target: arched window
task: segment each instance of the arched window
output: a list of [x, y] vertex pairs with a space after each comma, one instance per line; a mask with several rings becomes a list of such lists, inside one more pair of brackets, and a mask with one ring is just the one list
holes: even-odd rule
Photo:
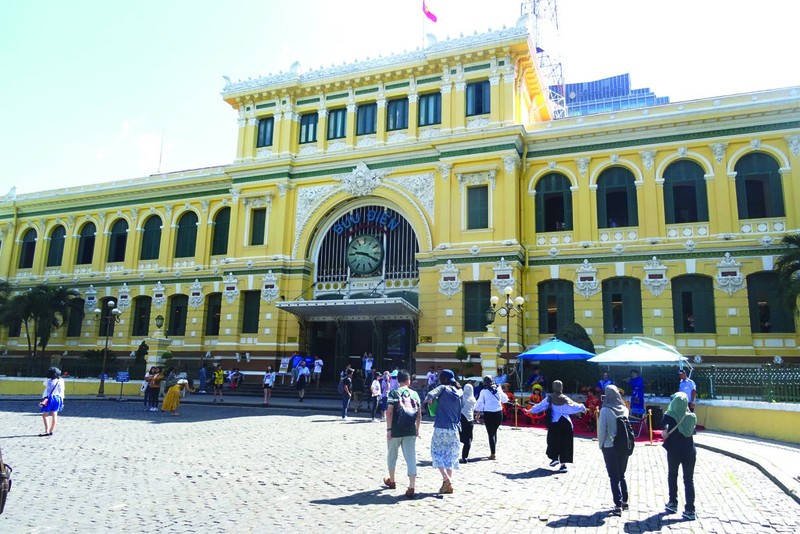
[[754, 152], [743, 156], [736, 164], [734, 168], [736, 175], [736, 186], [738, 213], [740, 219], [749, 219], [773, 217], [783, 217], [785, 213], [779, 166], [775, 159], [766, 153]]
[[150, 296], [137, 296], [133, 302], [133, 315], [132, 336], [147, 336], [149, 333], [149, 329], [152, 300]]
[[175, 253], [175, 258], [186, 257], [192, 257], [195, 255], [198, 219], [196, 214], [192, 211], [186, 211], [179, 219], [178, 224]]
[[107, 260], [109, 262], [123, 262], [125, 258], [127, 240], [128, 224], [126, 220], [122, 219], [118, 219], [111, 227]]
[[56, 267], [62, 265], [64, 247], [65, 243], [65, 238], [66, 232], [63, 226], [57, 225], [51, 232], [46, 267]]
[[794, 319], [792, 313], [781, 306], [779, 299], [780, 288], [776, 272], [759, 272], [747, 276], [747, 288], [751, 327], [751, 331], [755, 334], [764, 333], [795, 333]]
[[702, 167], [693, 161], [687, 160], [679, 160], [669, 165], [664, 173], [664, 190], [665, 220], [666, 224], [705, 222], [709, 221], [708, 210], [707, 190]]
[[37, 237], [37, 233], [33, 228], [29, 228], [24, 234], [21, 242], [19, 262], [18, 267], [21, 269], [25, 269], [32, 268], [34, 259]]
[[95, 242], [96, 228], [93, 222], [87, 222], [82, 228], [79, 234], [78, 248], [76, 258], [76, 264], [80, 265], [91, 264], [93, 259], [93, 255]]
[[205, 335], [208, 336], [218, 336], [220, 331], [221, 317], [222, 293], [211, 293], [206, 298], [206, 312]]
[[536, 232], [548, 232], [568, 230], [573, 230], [572, 199], [569, 179], [561, 173], [551, 173], [541, 178], [537, 183], [535, 188], [536, 194]]
[[[80, 337], [82, 328], [83, 318], [83, 314], [79, 312], [73, 307], [68, 307], [67, 314], [67, 330], [66, 337]], [[76, 300], [81, 306], [86, 302], [82, 299], [76, 297]]]
[[214, 217], [213, 228], [211, 254], [214, 255], [220, 255], [227, 254], [229, 229], [230, 225], [230, 207], [225, 207], [218, 211]]
[[575, 322], [574, 315], [574, 292], [572, 282], [564, 280], [549, 280], [538, 283], [539, 317], [539, 330], [540, 334], [548, 333], [555, 334], [558, 328]]
[[643, 333], [642, 301], [640, 280], [628, 277], [616, 277], [602, 281], [604, 332], [608, 334], [622, 334]]
[[142, 245], [140, 255], [140, 260], [149, 260], [158, 259], [160, 247], [162, 227], [162, 221], [160, 217], [156, 215], [151, 215], [145, 222], [143, 226]]
[[188, 305], [188, 295], [177, 294], [169, 298], [168, 325], [168, 336], [185, 336], [186, 324]]
[[674, 329], [675, 333], [716, 333], [713, 290], [713, 283], [710, 277], [699, 275], [685, 275], [676, 277], [671, 280]]
[[612, 167], [603, 171], [597, 179], [598, 228], [608, 228], [638, 226], [638, 213], [636, 189], [634, 176], [628, 169], [621, 167]]

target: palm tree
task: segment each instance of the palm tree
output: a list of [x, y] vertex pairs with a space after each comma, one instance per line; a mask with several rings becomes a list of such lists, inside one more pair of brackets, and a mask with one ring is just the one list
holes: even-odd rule
[[785, 247], [785, 251], [775, 263], [775, 270], [778, 275], [780, 301], [787, 309], [800, 316], [800, 307], [798, 307], [798, 298], [800, 298], [800, 234], [785, 235], [781, 241]]
[[41, 285], [32, 288], [5, 301], [0, 303], [0, 322], [7, 325], [19, 322], [24, 326], [30, 355], [36, 356], [38, 347], [44, 350], [47, 346], [52, 333], [65, 324], [70, 313], [78, 313], [83, 318], [83, 306], [78, 291], [61, 287], [53, 287], [45, 285]]

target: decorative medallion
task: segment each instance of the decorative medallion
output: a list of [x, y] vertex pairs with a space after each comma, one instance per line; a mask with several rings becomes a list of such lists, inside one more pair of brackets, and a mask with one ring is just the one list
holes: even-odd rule
[[278, 289], [277, 279], [272, 270], [269, 270], [262, 280], [262, 286], [261, 299], [268, 303], [275, 301], [278, 297], [279, 287]]
[[231, 304], [235, 301], [239, 294], [238, 284], [238, 280], [231, 272], [223, 279], [223, 297], [228, 304]]
[[125, 311], [130, 305], [130, 291], [127, 285], [127, 283], [123, 283], [123, 286], [120, 288], [117, 299], [117, 308], [121, 312]]
[[592, 266], [586, 258], [583, 262], [576, 270], [577, 279], [575, 283], [575, 293], [582, 295], [587, 299], [600, 292], [601, 291], [600, 284], [597, 278], [597, 269]]
[[447, 263], [440, 271], [439, 292], [450, 298], [455, 294], [461, 291], [461, 282], [459, 278], [459, 269], [453, 264], [451, 260], [448, 260]]
[[189, 296], [188, 303], [191, 307], [195, 309], [201, 306], [204, 300], [203, 287], [198, 278], [190, 287], [189, 290]]
[[88, 289], [84, 292], [85, 300], [85, 305], [87, 310], [92, 311], [97, 307], [97, 292], [93, 285], [90, 285]]
[[153, 289], [153, 294], [152, 303], [155, 309], [160, 309], [165, 304], [167, 299], [166, 294], [166, 289], [159, 280]]
[[389, 172], [385, 170], [370, 170], [363, 161], [358, 163], [351, 173], [337, 176], [334, 179], [342, 182], [345, 191], [354, 196], [365, 196], [370, 194], [378, 187], [382, 184], [382, 180]]
[[716, 289], [726, 292], [729, 296], [745, 287], [745, 279], [741, 272], [741, 264], [736, 262], [729, 252], [726, 252], [721, 262], [717, 264]]
[[653, 296], [659, 296], [669, 284], [669, 280], [665, 275], [667, 267], [658, 261], [656, 256], [653, 256], [652, 260], [646, 263], [644, 268], [645, 272], [645, 277], [642, 284], [648, 289]]
[[513, 276], [513, 266], [507, 263], [504, 257], [501, 257], [500, 261], [493, 266], [494, 276], [492, 283], [499, 293], [503, 293], [504, 289], [509, 286], [514, 287], [517, 282]]

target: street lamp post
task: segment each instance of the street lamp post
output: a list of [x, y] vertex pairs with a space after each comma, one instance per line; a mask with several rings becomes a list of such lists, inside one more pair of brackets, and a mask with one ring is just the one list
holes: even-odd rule
[[487, 319], [490, 323], [494, 321], [496, 314], [506, 318], [506, 363], [510, 358], [510, 318], [518, 316], [522, 313], [524, 305], [524, 297], [518, 296], [512, 301], [513, 288], [509, 286], [504, 289], [505, 302], [500, 302], [499, 296], [493, 295], [490, 300], [490, 307], [487, 311]]
[[94, 310], [97, 318], [103, 324], [105, 324], [105, 344], [103, 353], [102, 366], [100, 378], [100, 382], [97, 397], [105, 397], [104, 392], [104, 387], [106, 371], [106, 365], [110, 333], [114, 324], [119, 323], [121, 311], [117, 308], [115, 300], [106, 300], [103, 305], [109, 310], [107, 315], [103, 318], [102, 310], [98, 308]]

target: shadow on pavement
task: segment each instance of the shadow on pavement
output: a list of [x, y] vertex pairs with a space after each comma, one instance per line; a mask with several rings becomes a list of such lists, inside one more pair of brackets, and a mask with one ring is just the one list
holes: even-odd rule
[[497, 473], [511, 480], [520, 480], [542, 478], [547, 477], [558, 474], [558, 472], [553, 470], [542, 468], [538, 468], [528, 472], [518, 473]]
[[675, 523], [682, 523], [683, 521], [679, 516], [672, 519], [664, 519], [664, 513], [660, 512], [652, 515], [649, 517], [636, 521], [625, 522], [624, 531], [627, 532], [637, 533], [652, 532], [659, 532], [666, 527]]
[[40, 434], [34, 433], [32, 434], [24, 434], [14, 435], [4, 436], [0, 436], [0, 439], [11, 439], [18, 438], [39, 437], [45, 437]]
[[605, 518], [610, 515], [610, 511], [600, 511], [590, 515], [571, 514], [556, 521], [546, 523], [549, 528], [564, 528], [587, 527], [597, 527], [605, 524]]
[[439, 498], [440, 496], [436, 494], [427, 494], [417, 493], [414, 499], [407, 499], [403, 493], [396, 494], [392, 493], [387, 493], [388, 489], [379, 489], [360, 492], [340, 497], [325, 499], [311, 500], [309, 503], [339, 506], [346, 505], [359, 505], [363, 506], [370, 505], [390, 505], [395, 504], [399, 501], [407, 501], [418, 500], [424, 498]]

